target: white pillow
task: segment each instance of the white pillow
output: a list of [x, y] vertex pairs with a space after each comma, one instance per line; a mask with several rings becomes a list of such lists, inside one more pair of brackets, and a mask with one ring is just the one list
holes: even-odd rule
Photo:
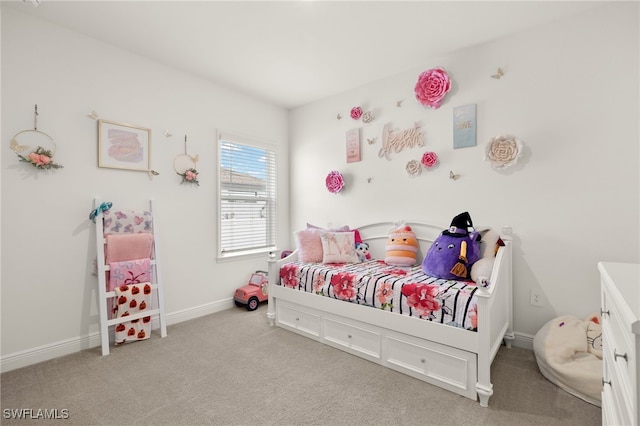
[[358, 258], [355, 249], [355, 239], [354, 232], [331, 232], [321, 231], [320, 233], [323, 251], [323, 263], [358, 263]]
[[473, 281], [479, 284], [488, 281], [491, 277], [492, 272], [495, 260], [495, 257], [484, 257], [475, 262], [471, 267], [470, 276]]

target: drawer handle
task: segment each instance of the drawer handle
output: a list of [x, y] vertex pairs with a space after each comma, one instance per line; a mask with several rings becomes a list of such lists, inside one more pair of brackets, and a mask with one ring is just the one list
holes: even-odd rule
[[297, 318], [294, 320], [299, 321], [300, 320], [299, 317], [295, 317]]
[[349, 338], [347, 339], [351, 339], [352, 337], [352, 336], [350, 333], [347, 337]]
[[627, 363], [628, 361], [627, 353], [622, 354], [618, 354], [616, 351], [616, 349], [614, 349], [614, 359], [617, 363], [617, 358], [623, 358]]
[[605, 381], [603, 377], [602, 382], [603, 387], [606, 383], [607, 384], [610, 386], [612, 386], [612, 382], [609, 380], [610, 381]]
[[607, 315], [608, 316], [610, 315], [610, 311], [609, 310], [605, 310], [607, 311], [601, 309], [601, 316]]
[[424, 364], [426, 363], [426, 359], [424, 358], [423, 358], [419, 361]]

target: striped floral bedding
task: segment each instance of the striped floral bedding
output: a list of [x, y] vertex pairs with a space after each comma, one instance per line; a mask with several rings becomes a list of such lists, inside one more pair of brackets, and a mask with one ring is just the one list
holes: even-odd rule
[[329, 264], [292, 262], [281, 266], [279, 285], [332, 298], [346, 301], [470, 330], [477, 331], [477, 309], [475, 293], [477, 289], [473, 281], [456, 281], [436, 278], [425, 275], [421, 270], [421, 266], [405, 267], [391, 266], [380, 260], [372, 260], [361, 263], [345, 264]]

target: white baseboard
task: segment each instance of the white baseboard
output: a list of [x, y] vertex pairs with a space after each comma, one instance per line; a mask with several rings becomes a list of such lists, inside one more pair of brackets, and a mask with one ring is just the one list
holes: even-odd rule
[[[70, 339], [7, 355], [0, 359], [0, 372], [6, 372], [77, 352], [99, 346], [101, 342], [99, 331], [88, 335]], [[221, 301], [210, 303], [171, 313], [166, 315], [166, 321], [168, 326], [197, 318], [231, 308], [234, 306], [232, 297]], [[524, 333], [514, 332], [515, 338], [511, 345], [518, 347], [533, 350], [533, 335]], [[154, 329], [159, 327], [158, 320], [154, 319], [151, 324]], [[114, 341], [111, 329], [110, 341]]]
[[[6, 355], [0, 359], [0, 372], [6, 372], [70, 354], [95, 347], [100, 346], [101, 342], [99, 331], [87, 335], [69, 339], [46, 345]], [[211, 303], [167, 314], [166, 319], [167, 326], [194, 319], [234, 307], [233, 298], [229, 298], [221, 301]], [[152, 328], [155, 329], [159, 327], [159, 323], [156, 317], [152, 322]], [[110, 341], [113, 342], [113, 330], [111, 326], [110, 331]]]
[[515, 339], [512, 343], [513, 346], [522, 348], [530, 350], [533, 350], [533, 340], [534, 336], [526, 333], [514, 332]]

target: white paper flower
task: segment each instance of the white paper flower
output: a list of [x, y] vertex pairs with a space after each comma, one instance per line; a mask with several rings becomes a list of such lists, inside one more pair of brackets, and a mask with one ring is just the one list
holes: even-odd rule
[[522, 156], [522, 150], [523, 146], [521, 141], [512, 136], [496, 136], [490, 140], [486, 147], [484, 160], [490, 163], [493, 168], [497, 170], [503, 169], [517, 163], [519, 158]]
[[422, 167], [420, 162], [416, 160], [411, 160], [406, 164], [406, 169], [407, 173], [411, 176], [416, 176], [420, 174], [422, 170]]

